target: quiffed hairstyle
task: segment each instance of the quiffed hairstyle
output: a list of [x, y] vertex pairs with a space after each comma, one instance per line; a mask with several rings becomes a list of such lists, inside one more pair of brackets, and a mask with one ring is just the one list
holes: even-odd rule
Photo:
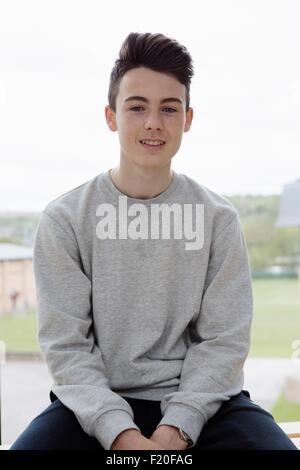
[[116, 98], [118, 94], [120, 81], [127, 71], [132, 69], [144, 66], [154, 71], [161, 72], [172, 75], [181, 83], [185, 85], [186, 89], [186, 111], [188, 111], [190, 102], [190, 85], [192, 76], [194, 75], [192, 58], [186, 47], [178, 43], [175, 39], [169, 38], [160, 33], [153, 34], [149, 33], [137, 33], [131, 32], [124, 41], [119, 52], [119, 56], [115, 63], [110, 76], [108, 96], [108, 102], [111, 109], [116, 113]]

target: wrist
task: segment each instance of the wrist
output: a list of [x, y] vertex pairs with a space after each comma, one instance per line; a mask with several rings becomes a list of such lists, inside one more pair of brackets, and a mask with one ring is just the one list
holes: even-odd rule
[[134, 428], [130, 428], [123, 431], [119, 434], [117, 436], [113, 442], [112, 447], [116, 445], [122, 444], [123, 441], [127, 441], [127, 439], [131, 439], [136, 436], [140, 436], [141, 434], [142, 433], [138, 430]]
[[184, 450], [188, 445], [189, 444], [185, 440], [180, 433], [179, 428], [175, 426], [171, 425], [161, 425], [157, 427], [159, 434], [158, 440], [162, 440], [164, 444], [168, 447], [166, 448]]

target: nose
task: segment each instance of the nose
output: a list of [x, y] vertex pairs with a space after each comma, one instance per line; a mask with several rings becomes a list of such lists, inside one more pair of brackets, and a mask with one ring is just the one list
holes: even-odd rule
[[162, 128], [163, 126], [162, 127], [161, 117], [155, 112], [148, 115], [146, 120], [145, 121], [145, 129], [154, 129], [158, 130]]

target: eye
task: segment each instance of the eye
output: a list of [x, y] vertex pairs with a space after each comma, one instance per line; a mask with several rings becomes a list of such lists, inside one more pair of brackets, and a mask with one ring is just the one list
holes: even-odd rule
[[132, 108], [129, 109], [133, 111], [137, 109], [142, 109], [142, 107], [140, 106], [136, 106]]
[[166, 109], [171, 110], [171, 113], [176, 112], [176, 109], [169, 107], [167, 107], [162, 109]]
[[[168, 112], [172, 113], [177, 112], [177, 110], [173, 108], [169, 107], [166, 107], [162, 109], [169, 110]], [[136, 106], [129, 109], [133, 111], [139, 110], [144, 108], [140, 106]]]

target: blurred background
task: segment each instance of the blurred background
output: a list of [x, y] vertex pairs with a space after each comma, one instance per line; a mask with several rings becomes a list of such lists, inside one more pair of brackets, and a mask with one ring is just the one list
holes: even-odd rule
[[52, 0], [2, 0], [0, 8], [0, 159], [0, 323], [2, 442], [12, 443], [31, 420], [49, 404], [51, 377], [42, 359], [37, 339], [37, 312], [32, 262], [33, 242], [40, 213], [48, 202], [117, 164], [119, 160], [118, 135], [109, 131], [104, 117], [110, 72], [124, 39], [131, 31], [161, 33], [174, 38], [187, 47], [193, 57], [195, 73], [191, 87], [191, 105], [195, 111], [191, 131], [184, 134], [181, 148], [173, 159], [172, 167], [229, 199], [239, 212], [246, 239], [253, 280], [254, 308], [251, 350], [245, 365], [245, 388], [249, 390], [253, 400], [271, 412], [277, 421], [300, 421], [300, 206], [300, 58], [299, 2], [290, 0], [228, 0], [192, 1], [164, 0], [143, 4], [139, 1], [115, 2]]

